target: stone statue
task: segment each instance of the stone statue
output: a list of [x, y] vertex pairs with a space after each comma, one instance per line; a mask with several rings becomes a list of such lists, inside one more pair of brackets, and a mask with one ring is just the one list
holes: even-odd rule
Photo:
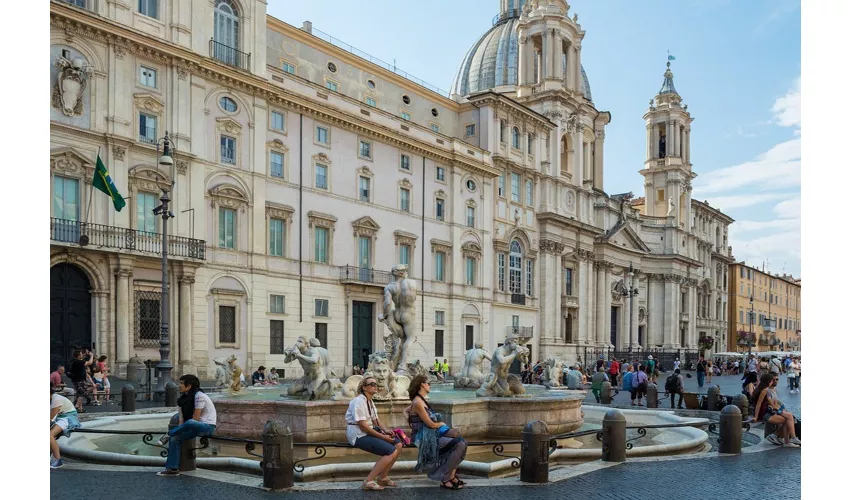
[[315, 338], [309, 340], [304, 336], [299, 336], [295, 344], [286, 350], [284, 361], [288, 364], [297, 358], [305, 374], [288, 387], [287, 395], [294, 396], [306, 395], [309, 400], [328, 399], [332, 396], [335, 389], [340, 388], [341, 384], [331, 368], [328, 351], [322, 347], [320, 341]]
[[474, 345], [474, 348], [467, 351], [461, 373], [456, 379], [454, 383], [454, 388], [468, 388], [477, 389], [481, 386], [485, 379], [486, 375], [483, 370], [483, 363], [485, 359], [492, 360], [491, 354], [483, 348], [483, 344], [479, 342]]
[[512, 333], [507, 336], [504, 344], [494, 352], [491, 361], [490, 373], [476, 393], [480, 397], [509, 397], [524, 394], [525, 390], [520, 379], [517, 375], [508, 373], [510, 366], [516, 358], [523, 364], [528, 363], [529, 350], [519, 345], [517, 336]]
[[407, 265], [395, 265], [392, 270], [392, 275], [397, 279], [384, 287], [383, 312], [378, 316], [378, 320], [385, 323], [391, 332], [389, 339], [385, 338], [390, 365], [393, 371], [401, 375], [407, 375], [407, 357], [408, 351], [415, 338], [415, 315], [416, 283], [412, 280], [407, 278]]
[[670, 217], [674, 216], [675, 208], [675, 204], [673, 200], [673, 199], [672, 195], [668, 200], [668, 209], [667, 216]]
[[52, 95], [52, 106], [61, 110], [64, 115], [69, 116], [81, 115], [83, 111], [83, 101], [82, 97], [87, 85], [87, 81], [92, 75], [92, 68], [84, 67], [82, 59], [76, 58], [72, 61], [60, 55], [54, 63], [60, 70], [57, 76], [57, 82], [54, 87]]
[[230, 362], [235, 362], [236, 358], [235, 354], [227, 358], [214, 358], [213, 360], [216, 366], [216, 370], [215, 374], [217, 387], [222, 388], [229, 387], [231, 383], [233, 368]]
[[562, 381], [564, 368], [565, 366], [564, 362], [554, 358], [550, 358], [545, 361], [543, 376], [543, 385], [550, 389], [563, 387]]
[[243, 390], [243, 386], [241, 382], [242, 368], [236, 364], [236, 355], [231, 355], [228, 359], [228, 364], [231, 371], [231, 378], [230, 391], [233, 393], [238, 393]]
[[362, 375], [352, 375], [343, 384], [340, 392], [334, 395], [333, 399], [349, 399], [357, 396], [357, 386], [364, 377], [370, 376], [374, 377], [378, 385], [378, 391], [373, 398], [379, 400], [406, 399], [408, 395], [407, 391], [410, 384], [410, 378], [405, 375], [398, 375], [392, 371], [390, 358], [383, 352], [377, 352], [370, 355], [368, 370]]

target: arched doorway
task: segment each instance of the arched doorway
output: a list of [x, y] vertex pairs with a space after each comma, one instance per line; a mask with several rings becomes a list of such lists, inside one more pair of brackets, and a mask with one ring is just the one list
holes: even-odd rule
[[91, 307], [90, 282], [86, 275], [79, 267], [64, 262], [51, 267], [50, 288], [50, 358], [51, 370], [55, 369], [57, 364], [67, 364], [71, 358], [74, 349], [92, 348]]

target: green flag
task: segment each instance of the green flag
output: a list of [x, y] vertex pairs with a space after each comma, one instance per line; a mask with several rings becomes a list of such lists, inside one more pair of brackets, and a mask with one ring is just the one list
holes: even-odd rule
[[676, 59], [675, 56], [671, 55], [668, 54], [668, 61], [674, 61]]
[[124, 198], [120, 195], [98, 153], [95, 171], [92, 182], [93, 187], [96, 188], [106, 194], [112, 199], [115, 210], [119, 212], [126, 204]]

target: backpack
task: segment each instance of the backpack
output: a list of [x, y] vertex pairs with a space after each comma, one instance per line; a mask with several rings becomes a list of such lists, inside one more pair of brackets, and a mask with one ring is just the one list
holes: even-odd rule
[[676, 374], [672, 374], [667, 377], [665, 384], [665, 391], [669, 393], [678, 393], [681, 389], [681, 382]]

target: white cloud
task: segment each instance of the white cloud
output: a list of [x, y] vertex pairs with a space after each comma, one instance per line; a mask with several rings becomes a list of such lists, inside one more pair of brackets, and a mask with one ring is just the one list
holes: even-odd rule
[[801, 77], [797, 76], [793, 86], [784, 96], [777, 98], [771, 111], [773, 112], [778, 125], [792, 127], [800, 127], [801, 123]]
[[780, 202], [774, 207], [773, 211], [779, 218], [795, 218], [799, 219], [801, 215], [801, 199], [799, 195], [797, 197]]
[[762, 262], [766, 263], [770, 272], [783, 272], [783, 266], [785, 272], [796, 276], [800, 276], [801, 248], [800, 235], [799, 231], [789, 231], [750, 238], [746, 236], [754, 236], [754, 232], [734, 236], [730, 233], [730, 241], [733, 248], [734, 257], [739, 261], [745, 260], [750, 265], [761, 267]]
[[796, 187], [800, 185], [801, 138], [797, 137], [778, 144], [752, 161], [707, 172], [697, 180], [695, 188], [700, 194], [695, 199], [700, 199], [703, 193], [712, 193], [733, 191], [743, 187], [755, 185], [763, 190]]
[[750, 194], [738, 195], [718, 196], [707, 199], [711, 206], [719, 209], [725, 212], [732, 210], [774, 201], [781, 199], [788, 195], [781, 193], [766, 193], [764, 194]]

